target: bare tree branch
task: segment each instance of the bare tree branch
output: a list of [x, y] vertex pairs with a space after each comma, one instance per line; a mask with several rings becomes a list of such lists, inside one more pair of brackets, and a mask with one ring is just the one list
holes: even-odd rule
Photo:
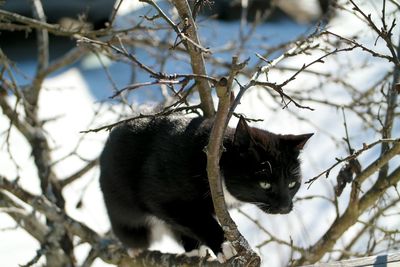
[[[188, 35], [189, 39], [193, 40], [194, 43], [200, 45], [200, 41], [198, 37], [197, 31], [197, 27], [192, 15], [190, 8], [186, 0], [174, 0], [172, 1], [177, 9], [183, 25], [183, 29], [181, 31]], [[205, 117], [212, 117], [215, 113], [215, 111], [211, 95], [211, 87], [209, 83], [205, 80], [200, 79], [198, 80], [196, 79], [200, 96], [201, 102], [201, 107]], [[199, 75], [207, 75], [203, 53], [198, 47], [191, 42], [187, 42], [187, 39], [184, 42], [190, 55], [193, 73]]]
[[[342, 215], [336, 219], [329, 229], [317, 243], [307, 249], [308, 253], [298, 260], [294, 262], [294, 265], [302, 265], [306, 263], [314, 263], [322, 258], [324, 254], [332, 249], [336, 242], [350, 226], [357, 222], [358, 217], [367, 209], [371, 207], [385, 192], [389, 188], [397, 184], [400, 180], [400, 166], [384, 179], [378, 179], [376, 183], [359, 199], [353, 200], [353, 205], [350, 204]], [[353, 181], [353, 187], [358, 188], [359, 183]], [[363, 171], [358, 177], [364, 177]], [[400, 145], [397, 145], [397, 149], [399, 149]], [[355, 180], [363, 180], [359, 178]]]
[[237, 259], [242, 266], [260, 266], [260, 258], [250, 248], [247, 242], [238, 230], [236, 225], [228, 213], [224, 197], [220, 173], [219, 162], [223, 149], [223, 140], [225, 131], [228, 123], [229, 117], [228, 117], [231, 104], [231, 93], [233, 80], [236, 75], [244, 65], [239, 64], [237, 57], [233, 57], [232, 62], [232, 68], [228, 79], [222, 78], [216, 86], [218, 98], [219, 98], [218, 108], [211, 132], [209, 142], [206, 148], [207, 158], [207, 171], [211, 193], [217, 218], [221, 224], [226, 237], [233, 245], [240, 256]]

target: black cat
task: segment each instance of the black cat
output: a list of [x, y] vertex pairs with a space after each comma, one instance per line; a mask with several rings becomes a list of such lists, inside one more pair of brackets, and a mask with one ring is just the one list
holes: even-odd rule
[[[230, 257], [225, 250], [223, 231], [215, 217], [206, 171], [206, 156], [204, 149], [208, 142], [213, 120], [200, 118], [190, 119], [179, 117], [159, 117], [152, 119], [141, 119], [115, 128], [111, 133], [100, 159], [101, 174], [100, 182], [113, 231], [123, 244], [136, 254], [148, 247], [155, 237], [152, 228], [156, 222], [163, 222], [187, 251], [191, 251], [205, 244], [217, 255], [225, 259]], [[289, 213], [293, 208], [292, 199], [299, 188], [301, 181], [300, 166], [298, 158], [300, 151], [312, 134], [294, 135], [278, 135], [259, 129], [248, 126], [245, 120], [241, 118], [236, 129], [228, 128], [223, 143], [225, 149], [220, 160], [220, 164], [226, 200], [229, 206], [238, 201], [256, 204], [265, 213]]]

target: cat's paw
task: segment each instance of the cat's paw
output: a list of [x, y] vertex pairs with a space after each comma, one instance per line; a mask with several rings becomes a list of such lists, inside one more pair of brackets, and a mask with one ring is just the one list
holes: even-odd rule
[[215, 258], [215, 254], [211, 251], [211, 249], [204, 245], [202, 245], [197, 249], [195, 249], [189, 252], [186, 252], [185, 255], [189, 257], [196, 257], [205, 258], [208, 260], [213, 260], [211, 259]]
[[221, 245], [222, 251], [222, 253], [218, 253], [217, 258], [217, 259], [220, 263], [224, 263], [236, 255], [237, 255], [237, 251], [236, 250], [230, 242], [226, 241]]
[[199, 249], [195, 249], [188, 252], [185, 252], [184, 255], [188, 257], [199, 257]]
[[128, 248], [127, 251], [128, 255], [133, 258], [137, 257], [140, 254], [145, 250], [142, 249], [132, 248]]

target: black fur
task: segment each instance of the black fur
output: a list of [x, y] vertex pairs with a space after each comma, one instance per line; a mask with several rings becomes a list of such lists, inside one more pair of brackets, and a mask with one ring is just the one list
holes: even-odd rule
[[[215, 217], [206, 172], [206, 156], [204, 149], [208, 142], [212, 121], [201, 118], [189, 119], [181, 117], [162, 117], [153, 119], [141, 119], [118, 127], [112, 131], [100, 159], [101, 173], [100, 182], [113, 231], [123, 244], [130, 248], [145, 249], [150, 245], [151, 219], [155, 217], [163, 221], [172, 231], [187, 252], [204, 244], [211, 248], [216, 254], [221, 251], [221, 245], [224, 240], [223, 232]], [[222, 156], [220, 164], [224, 182], [229, 193], [240, 201], [254, 203], [266, 213], [289, 213], [293, 207], [292, 198], [298, 190], [301, 180], [298, 157], [301, 149], [311, 135], [278, 135], [248, 126], [245, 120], [241, 119], [236, 130], [228, 128], [224, 140], [225, 151]], [[296, 182], [291, 190], [288, 185]], [[265, 188], [267, 183], [271, 184], [270, 188]]]

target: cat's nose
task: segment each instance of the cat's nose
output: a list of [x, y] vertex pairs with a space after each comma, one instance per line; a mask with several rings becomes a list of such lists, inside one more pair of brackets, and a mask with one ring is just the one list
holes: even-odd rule
[[290, 199], [286, 197], [282, 197], [279, 202], [279, 204], [277, 208], [278, 209], [278, 213], [285, 214], [289, 213], [292, 209], [293, 208], [293, 204], [291, 200], [292, 199]]
[[278, 208], [278, 213], [282, 214], [286, 214], [290, 212], [291, 212], [292, 208], [292, 205], [288, 205], [290, 206], [282, 206]]

